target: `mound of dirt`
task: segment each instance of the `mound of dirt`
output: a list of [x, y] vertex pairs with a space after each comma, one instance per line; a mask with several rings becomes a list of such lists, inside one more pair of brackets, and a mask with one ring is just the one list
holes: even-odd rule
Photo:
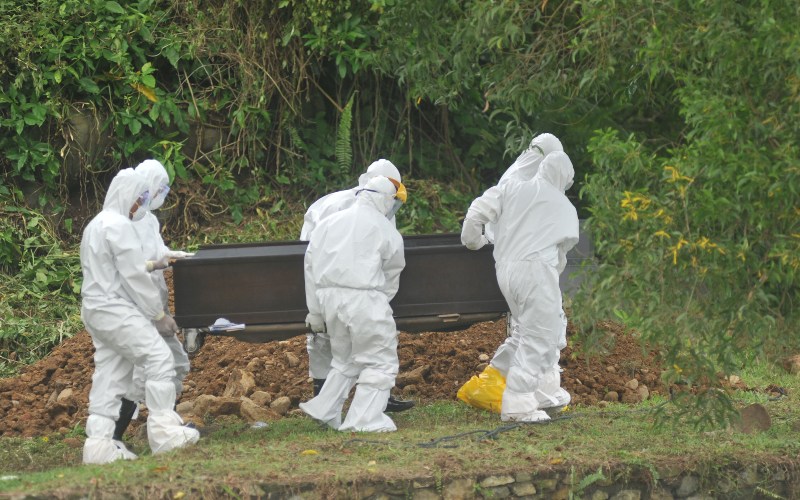
[[[49, 356], [24, 370], [17, 378], [0, 379], [0, 436], [40, 436], [56, 432], [65, 433], [77, 425], [85, 425], [93, 365], [93, 348], [90, 336], [84, 330], [55, 348]], [[312, 397], [304, 335], [287, 340], [258, 344], [243, 342], [229, 337], [211, 336], [192, 361], [192, 369], [186, 380], [181, 401], [191, 401], [202, 395], [222, 396], [230, 375], [236, 370], [245, 370], [253, 375], [256, 384], [248, 392], [263, 391], [269, 393], [273, 400], [286, 395], [290, 400], [292, 408]], [[506, 320], [476, 324], [465, 330], [452, 332], [401, 333], [399, 340], [400, 375], [394, 394], [413, 399], [422, 404], [440, 400], [455, 400], [458, 388], [471, 377], [481, 371], [506, 336]], [[573, 395], [573, 405], [592, 405], [604, 400], [635, 402], [647, 398], [649, 394], [665, 392], [660, 383], [660, 368], [654, 355], [643, 355], [639, 344], [616, 324], [608, 323], [603, 327], [614, 340], [614, 348], [604, 356], [587, 360], [567, 348], [561, 353], [562, 385]]]

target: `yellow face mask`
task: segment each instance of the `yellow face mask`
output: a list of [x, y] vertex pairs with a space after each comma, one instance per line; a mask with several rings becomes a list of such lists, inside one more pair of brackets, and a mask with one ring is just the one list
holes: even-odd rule
[[389, 179], [396, 188], [398, 190], [394, 196], [395, 202], [387, 216], [390, 220], [396, 213], [399, 209], [407, 200], [407, 191], [404, 185], [400, 182], [394, 179], [390, 178]]

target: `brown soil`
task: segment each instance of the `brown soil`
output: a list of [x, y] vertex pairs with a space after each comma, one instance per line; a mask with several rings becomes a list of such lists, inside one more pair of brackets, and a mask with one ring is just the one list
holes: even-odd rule
[[[82, 331], [55, 348], [48, 357], [26, 368], [17, 378], [0, 379], [0, 436], [38, 436], [57, 432], [66, 433], [77, 425], [84, 425], [87, 414], [88, 395], [93, 369], [93, 348], [88, 332]], [[209, 338], [192, 362], [192, 369], [186, 380], [182, 400], [189, 401], [203, 394], [221, 396], [232, 369], [246, 369], [255, 375], [256, 390], [272, 393], [273, 397], [289, 396], [293, 408], [311, 396], [304, 335], [287, 340], [257, 344], [242, 342], [232, 338], [214, 336]], [[422, 404], [440, 400], [455, 400], [458, 388], [471, 377], [479, 373], [506, 335], [505, 320], [477, 324], [463, 331], [408, 334], [401, 333], [398, 347], [401, 374], [416, 371], [423, 374], [423, 379], [393, 390], [396, 395], [411, 398]], [[606, 355], [588, 360], [574, 354], [570, 346], [561, 352], [562, 384], [573, 396], [573, 405], [593, 405], [609, 397], [608, 392], [615, 391], [621, 401], [636, 402], [637, 393], [629, 382], [634, 378], [651, 393], [665, 392], [659, 381], [660, 369], [654, 355], [643, 355], [639, 344], [617, 325], [609, 323], [602, 326], [615, 341], [613, 349]]]

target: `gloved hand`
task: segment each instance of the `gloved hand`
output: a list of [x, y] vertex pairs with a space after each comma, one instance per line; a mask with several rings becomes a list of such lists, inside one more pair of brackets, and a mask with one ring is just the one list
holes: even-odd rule
[[557, 270], [560, 275], [563, 272], [566, 267], [567, 263], [567, 257], [565, 252], [559, 247], [558, 250], [558, 257]]
[[483, 225], [478, 222], [468, 218], [465, 218], [462, 228], [461, 239], [462, 243], [470, 250], [477, 250], [489, 243], [488, 238], [482, 233]]
[[309, 313], [306, 317], [305, 322], [307, 327], [314, 333], [326, 333], [326, 326], [324, 322], [322, 315]]
[[153, 322], [158, 331], [161, 336], [166, 337], [171, 337], [175, 335], [179, 328], [177, 324], [171, 315], [166, 314], [160, 319]]
[[166, 255], [161, 258], [157, 260], [150, 260], [146, 261], [146, 268], [148, 272], [153, 272], [151, 271], [165, 269], [170, 266], [169, 257]]
[[196, 254], [192, 252], [188, 252], [177, 250], [171, 250], [166, 253], [166, 257], [169, 259], [181, 259], [191, 257]]

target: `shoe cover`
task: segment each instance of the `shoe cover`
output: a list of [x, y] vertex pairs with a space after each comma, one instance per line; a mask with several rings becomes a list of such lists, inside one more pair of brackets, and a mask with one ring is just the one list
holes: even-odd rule
[[347, 377], [338, 371], [332, 370], [325, 381], [318, 395], [306, 402], [300, 404], [299, 407], [308, 415], [318, 421], [338, 430], [341, 423], [341, 414], [344, 403], [347, 398], [352, 387], [355, 383], [356, 378], [352, 377]]
[[134, 460], [138, 458], [136, 454], [130, 451], [126, 446], [121, 440], [112, 440], [118, 448], [119, 448], [123, 455], [125, 460]]
[[379, 389], [363, 384], [358, 384], [354, 397], [344, 421], [339, 428], [340, 431], [383, 432], [390, 432], [398, 430], [390, 417], [382, 413], [386, 407], [390, 394], [390, 389]]
[[539, 404], [539, 409], [551, 408], [568, 405], [572, 398], [567, 391], [560, 387], [561, 380], [559, 366], [555, 365], [552, 370], [547, 373], [542, 377], [539, 389], [535, 391], [536, 397]]
[[99, 415], [90, 415], [87, 420], [86, 429], [87, 438], [84, 444], [83, 453], [83, 464], [103, 464], [112, 462], [118, 460], [126, 460], [135, 459], [136, 455], [127, 450], [124, 445], [120, 447], [112, 438], [115, 426], [115, 422], [110, 418]]
[[197, 443], [199, 439], [200, 435], [198, 430], [183, 425], [183, 421], [177, 413], [172, 410], [161, 410], [159, 411], [151, 411], [148, 417], [147, 426], [148, 439], [153, 455], [163, 453]]
[[184, 426], [181, 418], [173, 409], [176, 393], [175, 385], [171, 382], [157, 381], [148, 381], [146, 385], [146, 402], [149, 413], [147, 421], [147, 428], [148, 440], [153, 454], [163, 453], [195, 443], [199, 440], [199, 432], [195, 429]]
[[545, 411], [537, 410], [532, 412], [515, 414], [517, 413], [501, 413], [501, 420], [505, 422], [535, 422], [546, 421], [550, 420], [550, 418]]
[[457, 393], [459, 399], [472, 406], [481, 409], [488, 410], [492, 412], [499, 413], [501, 408], [503, 393], [506, 387], [506, 381], [502, 374], [494, 366], [488, 365], [479, 376], [474, 376], [461, 387]]
[[134, 460], [138, 457], [131, 452], [122, 444], [109, 438], [87, 438], [84, 445], [83, 452], [83, 464], [104, 464], [113, 462], [119, 460]]
[[540, 409], [537, 397], [537, 391], [526, 393], [519, 393], [506, 388], [502, 398], [501, 421], [533, 422], [550, 420], [550, 418], [545, 412]]

